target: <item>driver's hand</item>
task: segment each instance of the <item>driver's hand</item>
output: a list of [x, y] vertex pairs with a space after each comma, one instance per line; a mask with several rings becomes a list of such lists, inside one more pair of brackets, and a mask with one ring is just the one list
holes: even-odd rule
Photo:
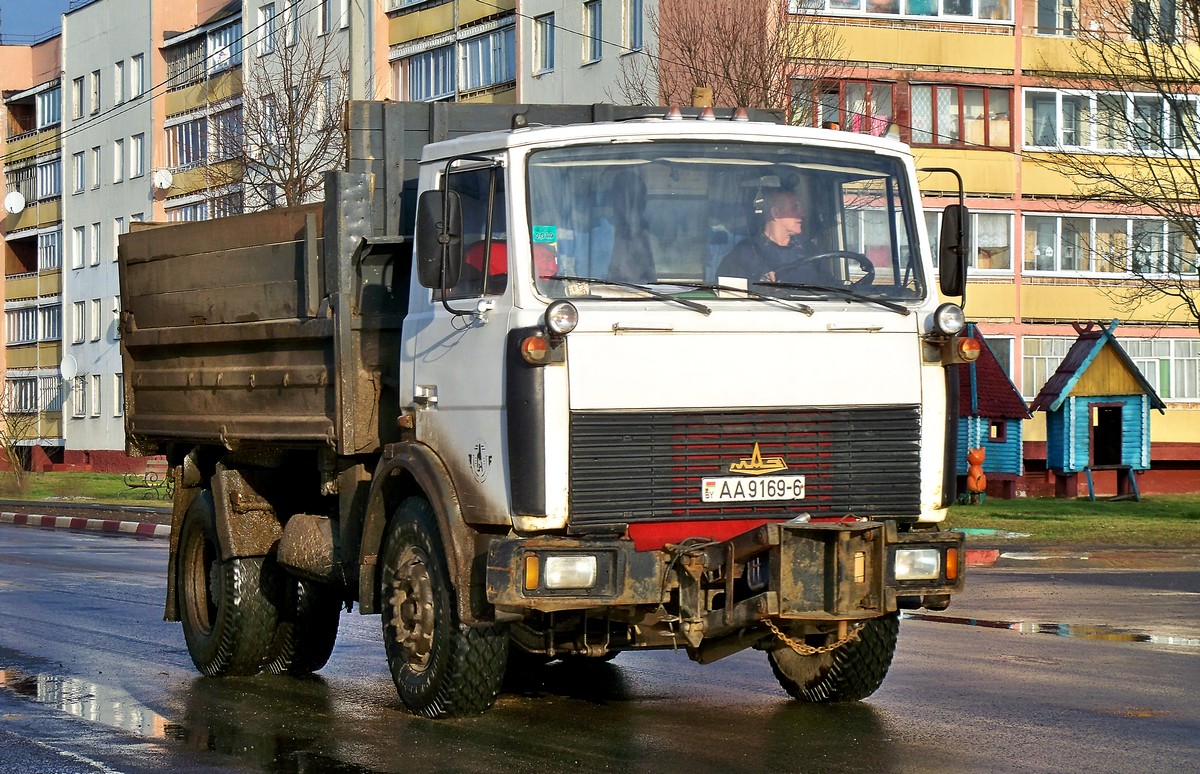
[[772, 282], [776, 282], [776, 274], [773, 270], [763, 274], [759, 281]]

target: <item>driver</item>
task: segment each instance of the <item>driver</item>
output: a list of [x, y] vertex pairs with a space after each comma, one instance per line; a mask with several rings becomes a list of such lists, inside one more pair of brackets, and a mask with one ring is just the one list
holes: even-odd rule
[[[764, 221], [761, 233], [752, 235], [735, 246], [724, 258], [718, 268], [717, 276], [743, 277], [752, 282], [775, 282], [777, 270], [802, 260], [806, 255], [799, 239], [803, 229], [804, 210], [795, 192], [781, 188], [769, 188], [762, 192]], [[817, 276], [810, 278], [803, 277], [803, 271], [798, 267], [801, 277], [796, 271], [788, 270], [788, 279], [792, 281], [819, 280]]]

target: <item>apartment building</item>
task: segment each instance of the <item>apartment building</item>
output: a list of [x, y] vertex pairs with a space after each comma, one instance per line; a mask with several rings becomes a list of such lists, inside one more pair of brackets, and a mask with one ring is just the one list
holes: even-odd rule
[[[1169, 164], [1181, 151], [1177, 121], [1191, 122], [1186, 136], [1197, 137], [1196, 83], [1181, 85], [1179, 101], [1123, 84], [1080, 89], [1087, 75], [1080, 56], [1080, 30], [1098, 30], [1114, 5], [1028, 0], [792, 0], [795, 23], [835, 24], [846, 46], [848, 70], [836, 80], [794, 82], [794, 99], [808, 108], [814, 125], [836, 124], [843, 130], [893, 136], [914, 146], [921, 167], [953, 167], [961, 172], [972, 213], [968, 315], [975, 320], [1027, 401], [1036, 395], [1076, 339], [1075, 322], [1121, 320], [1118, 338], [1169, 408], [1151, 420], [1153, 468], [1144, 478], [1147, 489], [1195, 489], [1195, 471], [1200, 462], [1200, 341], [1195, 320], [1162, 297], [1131, 310], [1121, 305], [1122, 288], [1160, 269], [1196, 274], [1197, 246], [1147, 206], [1080, 196], [1083, 179], [1065, 172], [1060, 162], [1074, 154], [1106, 154], [1146, 160], [1138, 136], [1165, 139], [1162, 164]], [[1038, 413], [1025, 429], [1028, 491], [1045, 491], [1045, 417]], [[931, 238], [937, 234], [940, 208], [957, 196], [953, 177], [933, 173], [921, 176]], [[1149, 16], [1153, 25], [1175, 23], [1172, 0], [1132, 1], [1124, 11]], [[1194, 165], [1197, 159], [1184, 153], [1179, 163]]]
[[5, 346], [0, 361], [4, 369], [3, 418], [7, 442], [27, 455], [27, 463], [39, 466], [61, 461], [64, 447], [63, 409], [67, 391], [60, 374], [62, 350], [62, 120], [61, 37], [56, 35], [30, 46], [0, 46], [0, 92], [3, 108], [3, 140], [0, 144], [0, 164], [5, 178], [4, 215], [0, 224], [4, 261]]

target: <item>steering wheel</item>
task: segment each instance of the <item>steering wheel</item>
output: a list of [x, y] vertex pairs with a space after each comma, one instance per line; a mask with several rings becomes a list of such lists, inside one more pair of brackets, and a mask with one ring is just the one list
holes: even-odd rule
[[832, 259], [844, 259], [853, 261], [861, 268], [863, 275], [848, 285], [852, 290], [872, 286], [875, 276], [875, 266], [865, 254], [853, 251], [841, 250], [837, 250], [803, 257], [784, 264], [775, 269], [776, 281], [787, 282], [786, 275], [823, 260]]

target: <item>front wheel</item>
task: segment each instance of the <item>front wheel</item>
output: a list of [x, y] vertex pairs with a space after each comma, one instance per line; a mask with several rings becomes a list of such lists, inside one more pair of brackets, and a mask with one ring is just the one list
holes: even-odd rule
[[205, 490], [196, 497], [182, 522], [178, 547], [177, 576], [182, 624], [189, 652], [197, 669], [207, 676], [253, 675], [261, 670], [267, 658], [277, 627], [278, 615], [268, 590], [263, 557], [239, 558], [222, 561], [216, 533], [213, 499], [210, 491]]
[[825, 703], [857, 701], [866, 698], [877, 690], [885, 678], [893, 658], [898, 636], [899, 613], [893, 613], [864, 622], [857, 637], [830, 652], [802, 656], [782, 641], [767, 654], [774, 673], [784, 690], [794, 698], [804, 701]]
[[404, 500], [390, 522], [380, 561], [380, 593], [383, 634], [388, 663], [399, 695], [406, 708], [415, 714], [431, 718], [478, 714], [491, 707], [502, 685], [508, 649], [508, 634], [505, 626], [467, 627], [460, 622], [434, 513], [427, 500], [415, 497]]

